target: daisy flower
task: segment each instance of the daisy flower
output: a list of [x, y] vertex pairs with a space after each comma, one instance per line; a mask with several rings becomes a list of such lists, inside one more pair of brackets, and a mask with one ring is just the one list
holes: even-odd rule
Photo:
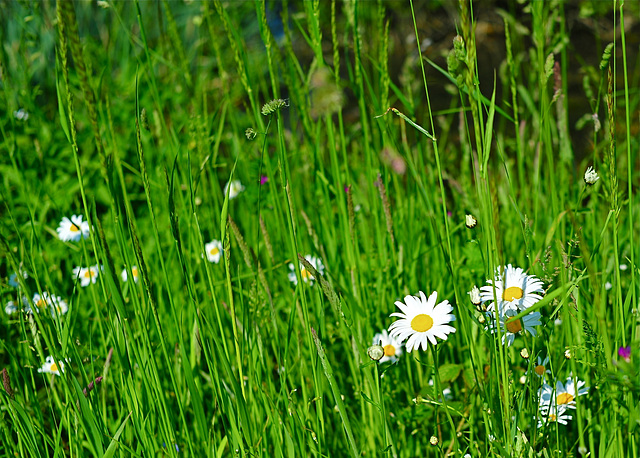
[[567, 425], [568, 421], [572, 419], [572, 416], [568, 414], [566, 406], [557, 406], [555, 405], [549, 409], [543, 410], [541, 409], [539, 418], [538, 423], [538, 428], [542, 428], [542, 427], [551, 423], [556, 423], [564, 425]]
[[533, 368], [533, 372], [537, 377], [545, 379], [545, 374], [547, 374], [551, 375], [551, 371], [547, 368], [547, 366], [549, 362], [549, 358], [548, 356], [542, 360], [542, 358], [538, 356], [537, 360], [537, 364]]
[[7, 315], [10, 315], [19, 311], [20, 310], [15, 304], [13, 301], [8, 301], [6, 305], [4, 310]]
[[75, 278], [79, 278], [81, 287], [85, 287], [90, 284], [94, 284], [97, 282], [97, 278], [99, 274], [99, 265], [94, 265], [96, 266], [82, 267], [78, 266], [73, 269], [73, 273]]
[[27, 279], [29, 274], [25, 271], [20, 270], [20, 272], [19, 273], [15, 272], [11, 275], [8, 282], [10, 286], [14, 288], [18, 288], [20, 285], [18, 279], [18, 275], [21, 275], [23, 279]]
[[[305, 258], [320, 274], [324, 274], [324, 266], [320, 258], [310, 255], [306, 255]], [[299, 265], [300, 267], [301, 277], [305, 283], [313, 284], [314, 277], [305, 267], [301, 262]], [[290, 262], [288, 266], [290, 270], [288, 274], [288, 278], [294, 285], [298, 285], [298, 279], [296, 275], [295, 269], [295, 265]]]
[[[541, 325], [539, 312], [533, 312], [523, 317], [513, 321], [508, 320], [519, 313], [515, 310], [508, 309], [503, 313], [499, 313], [499, 319], [502, 336], [502, 344], [505, 345], [505, 341], [508, 347], [513, 343], [516, 334], [525, 331], [534, 336], [538, 333], [534, 327], [534, 326]], [[485, 327], [486, 330], [491, 330], [491, 333], [496, 333], [495, 318], [493, 322], [490, 326]], [[491, 313], [487, 313], [487, 317], [492, 318], [494, 317]]]
[[386, 329], [379, 333], [375, 334], [373, 338], [373, 345], [378, 345], [382, 346], [384, 350], [384, 354], [378, 363], [383, 363], [389, 361], [396, 362], [398, 358], [403, 352], [402, 347], [402, 343], [398, 341], [394, 338], [389, 335]]
[[575, 409], [576, 407], [575, 397], [588, 393], [589, 388], [585, 386], [586, 382], [578, 380], [576, 385], [573, 379], [570, 375], [565, 384], [559, 381], [557, 381], [555, 389], [546, 383], [540, 388], [539, 393], [541, 408], [552, 408], [556, 405], [562, 407]]
[[242, 184], [240, 180], [233, 180], [225, 184], [224, 191], [224, 195], [226, 195], [229, 189], [229, 199], [233, 199], [239, 195], [239, 194], [245, 190], [245, 188]]
[[526, 274], [523, 269], [514, 267], [510, 263], [507, 267], [497, 267], [494, 279], [487, 279], [488, 285], [481, 287], [481, 298], [483, 302], [491, 302], [486, 310], [493, 311], [495, 306], [494, 297], [494, 290], [499, 306], [499, 311], [510, 310], [523, 310], [532, 306], [542, 298], [543, 288], [542, 282], [535, 276]]
[[205, 245], [205, 250], [208, 261], [212, 263], [220, 263], [221, 256], [223, 249], [222, 242], [215, 239]]
[[45, 361], [41, 368], [37, 369], [39, 373], [47, 373], [57, 375], [59, 376], [61, 372], [64, 372], [64, 365], [65, 365], [63, 361], [56, 363], [53, 356], [47, 356]]
[[73, 215], [70, 219], [64, 216], [57, 229], [59, 237], [63, 242], [72, 241], [76, 242], [83, 238], [87, 239], [89, 236], [90, 229], [87, 221], [83, 221], [83, 215]]
[[[137, 266], [132, 266], [131, 268], [131, 272], [135, 283], [138, 283], [139, 279], [139, 271]], [[123, 282], [127, 282], [128, 278], [128, 273], [126, 268], [122, 270], [121, 275]]]
[[65, 314], [68, 310], [67, 302], [62, 299], [61, 297], [53, 295], [45, 291], [42, 295], [35, 293], [32, 299], [32, 304], [26, 303], [25, 312], [30, 313], [39, 313], [48, 307], [52, 316]]
[[437, 295], [435, 291], [427, 298], [421, 290], [418, 297], [409, 295], [404, 298], [405, 303], [396, 300], [395, 305], [402, 311], [393, 313], [389, 316], [395, 316], [401, 318], [389, 326], [390, 336], [396, 338], [403, 343], [406, 339], [406, 352], [421, 348], [426, 351], [429, 342], [433, 345], [437, 345], [436, 336], [445, 341], [448, 334], [457, 331], [449, 323], [455, 320], [455, 316], [449, 313], [454, 309], [447, 300], [436, 305]]

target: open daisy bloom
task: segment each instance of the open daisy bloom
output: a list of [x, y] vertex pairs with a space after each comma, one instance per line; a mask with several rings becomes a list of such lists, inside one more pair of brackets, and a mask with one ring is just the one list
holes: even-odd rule
[[41, 368], [37, 369], [39, 373], [47, 373], [57, 375], [59, 376], [61, 372], [64, 372], [64, 363], [65, 362], [61, 361], [57, 364], [52, 356], [47, 356], [45, 361]]
[[205, 250], [208, 261], [212, 263], [219, 263], [223, 249], [222, 242], [218, 240], [213, 240], [205, 245]]
[[[502, 336], [502, 341], [503, 345], [506, 343], [508, 347], [513, 343], [516, 334], [525, 331], [534, 336], [538, 333], [537, 332], [534, 326], [542, 324], [539, 320], [540, 316], [540, 312], [534, 312], [515, 320], [511, 319], [519, 313], [515, 310], [508, 309], [502, 313], [499, 313], [499, 319]], [[485, 328], [493, 333], [497, 333], [494, 316], [491, 312], [487, 312], [487, 317], [493, 320], [492, 324]]]
[[566, 408], [576, 408], [576, 397], [588, 393], [589, 388], [585, 386], [586, 382], [578, 380], [576, 384], [570, 374], [565, 384], [559, 381], [557, 381], [555, 389], [551, 386], [545, 383], [539, 390], [540, 404], [549, 408], [556, 406], [563, 406]]
[[552, 407], [542, 408], [541, 406], [540, 413], [538, 424], [538, 428], [554, 423], [565, 425], [572, 419], [572, 416], [568, 414], [566, 406], [553, 405]]
[[386, 329], [381, 332], [382, 333], [377, 333], [373, 338], [373, 344], [382, 346], [384, 350], [384, 356], [377, 362], [381, 363], [388, 362], [386, 361], [396, 362], [398, 358], [403, 352], [402, 347], [402, 343], [397, 340], [389, 335]]
[[[320, 274], [324, 274], [324, 266], [320, 258], [310, 255], [306, 255], [305, 258]], [[310, 271], [309, 272], [301, 262], [300, 265], [300, 271], [302, 280], [306, 283], [313, 284], [314, 278]], [[294, 285], [298, 285], [298, 279], [296, 275], [295, 269], [295, 265], [290, 262], [288, 266], [290, 270], [288, 274], [288, 278]]]
[[[139, 271], [137, 266], [132, 266], [131, 268], [131, 272], [135, 283], [138, 283], [139, 279]], [[126, 267], [121, 273], [121, 277], [124, 282], [128, 282], [128, 273]]]
[[86, 268], [78, 266], [73, 269], [74, 277], [79, 278], [81, 287], [85, 287], [91, 284], [95, 284], [97, 280], [99, 273], [99, 269], [98, 264], [94, 266], [90, 266]]
[[427, 298], [421, 290], [418, 297], [409, 295], [404, 298], [405, 302], [398, 301], [394, 302], [401, 312], [395, 312], [390, 315], [401, 318], [389, 326], [390, 336], [396, 338], [403, 343], [407, 339], [406, 345], [407, 353], [420, 348], [426, 351], [429, 343], [437, 345], [436, 336], [445, 341], [449, 333], [457, 331], [449, 323], [455, 320], [455, 316], [449, 313], [454, 309], [447, 300], [436, 305], [437, 295], [435, 291]]
[[494, 279], [487, 279], [488, 285], [481, 287], [481, 298], [483, 302], [490, 302], [486, 309], [490, 311], [494, 310], [496, 298], [499, 305], [499, 311], [502, 312], [506, 310], [523, 310], [532, 306], [542, 298], [543, 288], [542, 282], [535, 276], [526, 274], [523, 269], [514, 267], [510, 263], [508, 266], [496, 268]]
[[25, 308], [25, 312], [30, 313], [39, 313], [48, 307], [52, 316], [65, 314], [68, 310], [68, 305], [61, 297], [53, 295], [45, 291], [42, 295], [35, 293], [32, 299], [32, 305], [27, 303]]
[[61, 240], [66, 242], [69, 241], [73, 241], [77, 242], [83, 238], [88, 239], [90, 230], [88, 222], [83, 221], [83, 215], [73, 215], [70, 219], [64, 216], [57, 229], [56, 229]]
[[242, 184], [240, 180], [234, 180], [226, 183], [224, 189], [224, 195], [226, 195], [229, 190], [229, 200], [233, 199], [239, 195], [239, 194], [245, 190], [245, 188]]

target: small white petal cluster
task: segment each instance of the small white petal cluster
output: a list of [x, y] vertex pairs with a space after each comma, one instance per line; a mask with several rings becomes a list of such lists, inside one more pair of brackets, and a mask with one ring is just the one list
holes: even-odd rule
[[589, 388], [585, 386], [585, 382], [578, 380], [575, 383], [571, 373], [565, 384], [559, 381], [556, 382], [555, 388], [545, 382], [538, 391], [539, 407], [540, 415], [538, 425], [539, 428], [552, 422], [566, 425], [568, 421], [573, 417], [567, 413], [568, 409], [576, 409], [576, 398], [588, 393]]
[[47, 373], [57, 375], [59, 376], [61, 372], [64, 372], [64, 368], [65, 364], [64, 361], [59, 361], [57, 364], [52, 356], [47, 356], [44, 363], [41, 368], [38, 369], [38, 373]]
[[599, 175], [590, 165], [585, 172], [584, 176], [584, 180], [587, 185], [593, 185], [599, 179]]
[[234, 180], [226, 183], [223, 192], [226, 197], [227, 191], [229, 192], [229, 200], [233, 199], [239, 195], [239, 194], [245, 190], [245, 188], [242, 184], [240, 180]]

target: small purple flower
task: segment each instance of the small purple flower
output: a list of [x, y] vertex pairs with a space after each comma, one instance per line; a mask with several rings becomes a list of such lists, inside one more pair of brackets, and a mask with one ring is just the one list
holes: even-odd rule
[[268, 177], [266, 176], [261, 176], [260, 181], [260, 185], [264, 185], [268, 181]]
[[620, 347], [618, 350], [618, 355], [622, 358], [628, 363], [630, 362], [631, 358], [631, 349], [630, 345], [625, 347]]
[[352, 185], [345, 185], [344, 187], [344, 191], [345, 193], [349, 193], [351, 186]]

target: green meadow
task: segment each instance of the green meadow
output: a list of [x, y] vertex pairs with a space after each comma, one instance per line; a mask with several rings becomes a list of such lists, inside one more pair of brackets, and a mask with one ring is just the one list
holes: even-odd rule
[[632, 1], [386, 1], [0, 0], [0, 457], [460, 457], [640, 457], [640, 193], [639, 121], [640, 117], [640, 4]]

